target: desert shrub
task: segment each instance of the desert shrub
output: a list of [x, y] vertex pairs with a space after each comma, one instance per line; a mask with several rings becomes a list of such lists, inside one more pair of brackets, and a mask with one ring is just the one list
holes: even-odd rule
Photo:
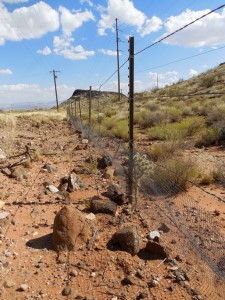
[[176, 122], [180, 121], [182, 116], [182, 112], [181, 109], [175, 107], [171, 107], [173, 108], [170, 108], [167, 110], [168, 116], [169, 121], [172, 122]]
[[187, 189], [191, 181], [196, 179], [197, 171], [193, 163], [184, 160], [176, 157], [162, 162], [161, 164], [156, 164], [153, 169], [152, 173], [150, 177], [144, 177], [141, 184], [145, 186], [145, 187], [149, 185], [148, 190], [152, 191], [152, 193], [161, 194], [177, 194]]
[[203, 87], [207, 88], [211, 87], [215, 84], [216, 80], [216, 79], [215, 75], [206, 75], [208, 76], [204, 76], [201, 80], [200, 82], [200, 86]]
[[5, 152], [6, 156], [11, 156], [13, 153], [14, 144], [16, 133], [16, 117], [15, 117], [11, 114], [1, 114], [0, 121], [0, 125], [3, 130], [2, 129], [3, 135], [4, 136], [0, 136], [0, 148]]
[[214, 178], [215, 182], [220, 183], [218, 184], [223, 184], [224, 186], [225, 182], [225, 173], [224, 168], [225, 166], [223, 165], [224, 166], [219, 166], [217, 169], [212, 172], [213, 180]]
[[190, 117], [183, 119], [181, 122], [177, 123], [168, 124], [164, 126], [156, 126], [151, 128], [147, 130], [148, 137], [152, 140], [168, 140], [181, 139], [195, 135], [198, 132], [204, 127], [204, 123], [205, 123], [204, 119], [200, 117]]
[[159, 104], [156, 103], [152, 101], [149, 101], [143, 106], [150, 111], [156, 111], [160, 109], [160, 108]]
[[208, 115], [207, 119], [207, 123], [211, 124], [211, 123], [215, 122], [222, 121], [225, 119], [225, 106], [223, 103], [222, 105], [214, 106], [209, 107], [207, 115]]
[[214, 182], [214, 179], [212, 175], [211, 174], [207, 174], [205, 175], [201, 178], [199, 183], [204, 185], [208, 185]]
[[192, 109], [193, 108], [186, 106], [188, 107], [184, 107], [182, 112], [182, 116], [191, 116], [193, 114]]
[[127, 140], [128, 138], [128, 124], [127, 120], [118, 120], [114, 125], [111, 131], [114, 136], [120, 138], [124, 140]]
[[222, 132], [220, 128], [213, 127], [205, 129], [201, 136], [197, 141], [195, 145], [197, 146], [195, 147], [207, 147], [213, 145], [217, 145], [221, 140], [222, 136]]
[[145, 109], [146, 110], [141, 110], [141, 111], [134, 114], [134, 120], [135, 124], [139, 124], [140, 126], [145, 128], [154, 126], [160, 124], [164, 124], [168, 123], [168, 121], [167, 112], [163, 110], [164, 111], [161, 111], [151, 112]]
[[108, 110], [107, 110], [105, 114], [107, 118], [108, 117], [111, 117], [117, 114], [117, 111], [114, 109], [110, 109]]
[[157, 161], [166, 159], [173, 157], [175, 153], [179, 152], [182, 148], [182, 143], [181, 145], [180, 141], [169, 141], [167, 142], [161, 142], [153, 145], [148, 152], [149, 157], [154, 161]]

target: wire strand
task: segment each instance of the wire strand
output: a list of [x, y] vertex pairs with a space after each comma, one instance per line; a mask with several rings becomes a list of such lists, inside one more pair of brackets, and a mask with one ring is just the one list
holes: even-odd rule
[[139, 51], [134, 54], [137, 55], [156, 45], [172, 36], [177, 33], [185, 29], [191, 25], [202, 19], [218, 10], [223, 9], [221, 8], [225, 7], [225, 4], [222, 5], [214, 9], [198, 18], [180, 28], [169, 34], [161, 38], [155, 42], [146, 47]]

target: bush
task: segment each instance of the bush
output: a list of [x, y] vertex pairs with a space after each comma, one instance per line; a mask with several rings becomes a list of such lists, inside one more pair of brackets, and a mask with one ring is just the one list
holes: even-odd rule
[[166, 159], [170, 158], [176, 153], [180, 151], [182, 147], [181, 148], [181, 143], [178, 141], [170, 141], [168, 142], [161, 142], [153, 145], [149, 151], [148, 154], [153, 161], [157, 161]]
[[203, 133], [200, 138], [196, 143], [195, 146], [198, 147], [206, 147], [214, 145], [217, 145], [221, 139], [222, 135], [221, 129], [217, 128], [213, 127], [215, 128], [207, 128]]
[[170, 159], [159, 164], [156, 164], [150, 177], [144, 177], [141, 184], [151, 192], [155, 194], [177, 194], [187, 189], [191, 181], [195, 179], [197, 174], [197, 170], [195, 169], [194, 164], [189, 161], [186, 161], [180, 158]]
[[180, 123], [168, 124], [164, 126], [156, 126], [149, 129], [148, 129], [147, 133], [151, 141], [152, 140], [168, 140], [181, 139], [195, 135], [198, 132], [203, 128], [204, 128], [205, 122], [203, 118], [199, 117], [190, 117], [182, 120]]
[[207, 88], [211, 87], [215, 84], [216, 80], [216, 77], [213, 75], [209, 75], [204, 77], [203, 77], [200, 82], [200, 86], [203, 87]]

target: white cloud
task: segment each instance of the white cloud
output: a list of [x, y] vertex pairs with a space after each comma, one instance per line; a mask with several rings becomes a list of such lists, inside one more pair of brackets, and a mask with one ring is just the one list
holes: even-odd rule
[[0, 69], [0, 74], [5, 75], [10, 75], [14, 73], [9, 69]]
[[[36, 84], [31, 84], [19, 83], [21, 84], [9, 85], [0, 85], [0, 108], [7, 105], [10, 107], [11, 104], [20, 103], [26, 103], [28, 104], [32, 102], [36, 102], [37, 106], [40, 103], [47, 103], [55, 100], [55, 96], [54, 85], [44, 88]], [[63, 85], [57, 85], [59, 101], [67, 100], [72, 94], [75, 88], [71, 86]]]
[[81, 5], [82, 4], [87, 3], [89, 6], [93, 7], [93, 2], [89, 0], [80, 0]]
[[192, 77], [199, 75], [197, 74], [199, 73], [195, 70], [194, 69], [190, 69], [189, 71], [189, 75]]
[[98, 51], [103, 54], [106, 55], [113, 56], [117, 56], [117, 51], [110, 50], [100, 49]]
[[58, 13], [47, 4], [41, 1], [29, 7], [22, 7], [10, 12], [4, 6], [0, 1], [0, 16], [1, 14], [0, 23], [0, 45], [4, 44], [5, 40], [18, 41], [25, 39], [29, 39], [38, 38], [44, 35], [49, 32], [53, 32], [59, 28], [59, 20]]
[[2, 2], [12, 4], [22, 3], [30, 1], [28, 0], [2, 0]]
[[60, 55], [68, 59], [73, 60], [84, 60], [88, 58], [90, 56], [92, 56], [96, 53], [93, 51], [87, 51], [80, 45], [75, 46], [71, 44], [74, 42], [74, 39], [68, 36], [62, 37], [55, 36], [53, 41], [54, 47], [54, 51], [56, 55]]
[[96, 19], [95, 18], [91, 11], [85, 10], [84, 12], [80, 12], [72, 13], [67, 9], [61, 6], [60, 5], [59, 10], [61, 14], [61, 23], [63, 31], [66, 35], [71, 35], [73, 31], [74, 31], [83, 25], [83, 23], [91, 20], [93, 21]]
[[149, 20], [146, 15], [142, 12], [140, 10], [136, 9], [132, 1], [128, 0], [108, 0], [108, 6], [105, 12], [102, 12], [100, 20], [98, 24], [98, 35], [105, 35], [108, 28], [112, 30], [115, 23], [115, 19], [118, 18], [120, 23], [131, 26], [135, 27], [138, 32], [139, 32], [141, 36], [144, 36], [151, 33], [159, 30], [162, 25], [162, 21], [158, 17], [154, 16]]
[[149, 88], [153, 88], [157, 86], [157, 77], [158, 79], [158, 86], [161, 88], [167, 85], [170, 85], [177, 82], [179, 80], [179, 76], [178, 78], [179, 73], [176, 71], [168, 71], [170, 72], [163, 73], [149, 72], [148, 76], [149, 76], [150, 79]]
[[[225, 43], [224, 29], [225, 27], [225, 8], [221, 13], [217, 12], [213, 13], [191, 25], [185, 29], [177, 33], [171, 37], [165, 40], [165, 43], [187, 47], [192, 47], [215, 46]], [[164, 36], [171, 33], [205, 14], [211, 10], [195, 11], [188, 9], [179, 15], [169, 17], [165, 24], [166, 32]]]
[[51, 54], [53, 52], [51, 50], [47, 45], [44, 49], [40, 50], [37, 51], [37, 53], [41, 54], [46, 56]]

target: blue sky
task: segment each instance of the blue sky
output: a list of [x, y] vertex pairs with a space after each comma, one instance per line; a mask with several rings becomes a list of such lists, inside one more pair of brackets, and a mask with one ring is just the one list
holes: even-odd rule
[[[96, 90], [116, 69], [116, 56], [115, 18], [118, 18], [120, 45], [120, 60], [121, 64], [128, 59], [128, 42], [129, 36], [134, 36], [136, 53], [164, 35], [170, 33], [215, 8], [221, 5], [225, 4], [225, 0], [221, 1], [195, 0], [133, 0], [103, 0], [99, 1], [87, 0], [42, 1], [26, 0], [0, 0], [0, 108], [22, 103], [48, 103], [55, 100], [53, 77], [50, 71], [54, 69], [59, 71], [57, 81], [59, 100], [62, 101], [70, 97], [75, 89], [88, 89], [90, 85]], [[225, 9], [221, 9], [190, 26], [186, 29], [161, 43], [135, 56], [135, 92], [151, 89], [156, 86], [156, 79], [158, 75], [159, 87], [176, 82], [180, 79], [186, 79], [205, 71], [225, 61]], [[124, 93], [127, 93], [128, 78], [128, 64], [121, 69], [121, 87]], [[117, 91], [117, 77], [115, 74], [101, 89]], [[195, 55], [199, 55], [194, 58], [171, 64], [168, 63]]]

